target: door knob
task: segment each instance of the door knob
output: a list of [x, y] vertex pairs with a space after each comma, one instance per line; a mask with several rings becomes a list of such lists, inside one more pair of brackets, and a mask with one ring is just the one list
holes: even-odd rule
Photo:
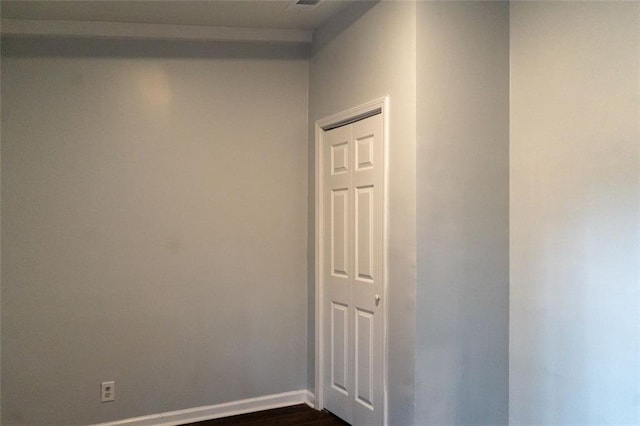
[[376, 294], [375, 297], [375, 305], [378, 306], [380, 302], [380, 296]]

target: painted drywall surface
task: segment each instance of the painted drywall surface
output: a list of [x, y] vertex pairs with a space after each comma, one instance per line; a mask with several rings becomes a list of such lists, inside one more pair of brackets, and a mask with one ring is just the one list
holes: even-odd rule
[[508, 407], [508, 221], [509, 51], [509, 7], [507, 2], [417, 2], [417, 199], [418, 267], [416, 346], [416, 424], [506, 424]]
[[[4, 424], [84, 424], [206, 405], [299, 389], [306, 387], [306, 303], [307, 89], [308, 67], [306, 60], [268, 60], [216, 58], [180, 58], [56, 57], [54, 51], [48, 57], [2, 57], [2, 371]], [[116, 402], [100, 404], [99, 383], [105, 380], [116, 380]]]
[[[2, 375], [1, 371], [2, 349], [2, 320], [1, 322], [2, 314], [2, 296], [1, 298], [2, 290], [2, 271], [1, 260], [0, 262], [0, 424], [3, 424], [2, 409], [2, 403], [1, 405], [2, 397]], [[2, 185], [2, 164], [1, 157], [2, 159], [1, 149], [2, 141], [1, 137], [2, 131], [2, 122], [0, 118], [0, 199], [1, 201]], [[1, 216], [2, 216], [0, 207], [0, 261], [1, 259], [1, 225], [2, 221]], [[0, 81], [2, 81], [2, 65], [1, 67], [2, 59], [0, 55]], [[0, 96], [0, 117], [2, 116], [2, 107], [1, 109], [2, 101]]]
[[[310, 153], [312, 157], [314, 143], [313, 126], [316, 120], [386, 95], [390, 96], [389, 196], [389, 250], [388, 341], [389, 357], [388, 361], [389, 423], [394, 425], [413, 424], [414, 372], [415, 280], [415, 2], [387, 2], [383, 1], [372, 7], [347, 27], [330, 23], [326, 30], [333, 33], [327, 34], [321, 29], [314, 37], [323, 44], [314, 46], [310, 64], [310, 105], [309, 128]], [[311, 177], [310, 192], [314, 191], [313, 177]], [[311, 158], [310, 165], [316, 160]], [[310, 237], [313, 242], [313, 230]], [[342, 28], [336, 33], [335, 28]]]
[[510, 421], [515, 424], [640, 424], [640, 297], [640, 2], [531, 2], [511, 2], [511, 181], [510, 200], [511, 219], [510, 362]]

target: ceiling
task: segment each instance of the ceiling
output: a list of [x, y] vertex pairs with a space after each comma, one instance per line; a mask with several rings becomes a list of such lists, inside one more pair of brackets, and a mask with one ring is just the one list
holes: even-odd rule
[[317, 6], [304, 8], [295, 5], [295, 0], [149, 0], [145, 1], [133, 0], [66, 0], [62, 1], [22, 0], [2, 0], [0, 4], [2, 18], [30, 20], [91, 21], [131, 23], [190, 25], [224, 27], [288, 29], [310, 31], [321, 25], [333, 15], [338, 13], [355, 0], [322, 0]]

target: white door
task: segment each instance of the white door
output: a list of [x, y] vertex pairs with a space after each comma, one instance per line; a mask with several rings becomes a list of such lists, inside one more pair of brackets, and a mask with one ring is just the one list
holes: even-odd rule
[[383, 227], [384, 197], [383, 116], [379, 114], [350, 124], [326, 131], [322, 137], [323, 179], [323, 285], [323, 393], [324, 407], [353, 425], [381, 425], [383, 421], [383, 393], [384, 319], [383, 315], [384, 239]]

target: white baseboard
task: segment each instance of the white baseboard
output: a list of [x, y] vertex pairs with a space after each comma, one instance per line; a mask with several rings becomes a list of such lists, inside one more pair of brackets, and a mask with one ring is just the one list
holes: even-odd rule
[[306, 398], [305, 403], [312, 408], [315, 408], [315, 397], [314, 393], [309, 390], [307, 390], [305, 391], [306, 395]]
[[315, 396], [310, 390], [300, 390], [235, 401], [219, 404], [161, 413], [97, 424], [93, 426], [173, 426], [224, 417], [294, 405], [304, 403], [314, 408]]

